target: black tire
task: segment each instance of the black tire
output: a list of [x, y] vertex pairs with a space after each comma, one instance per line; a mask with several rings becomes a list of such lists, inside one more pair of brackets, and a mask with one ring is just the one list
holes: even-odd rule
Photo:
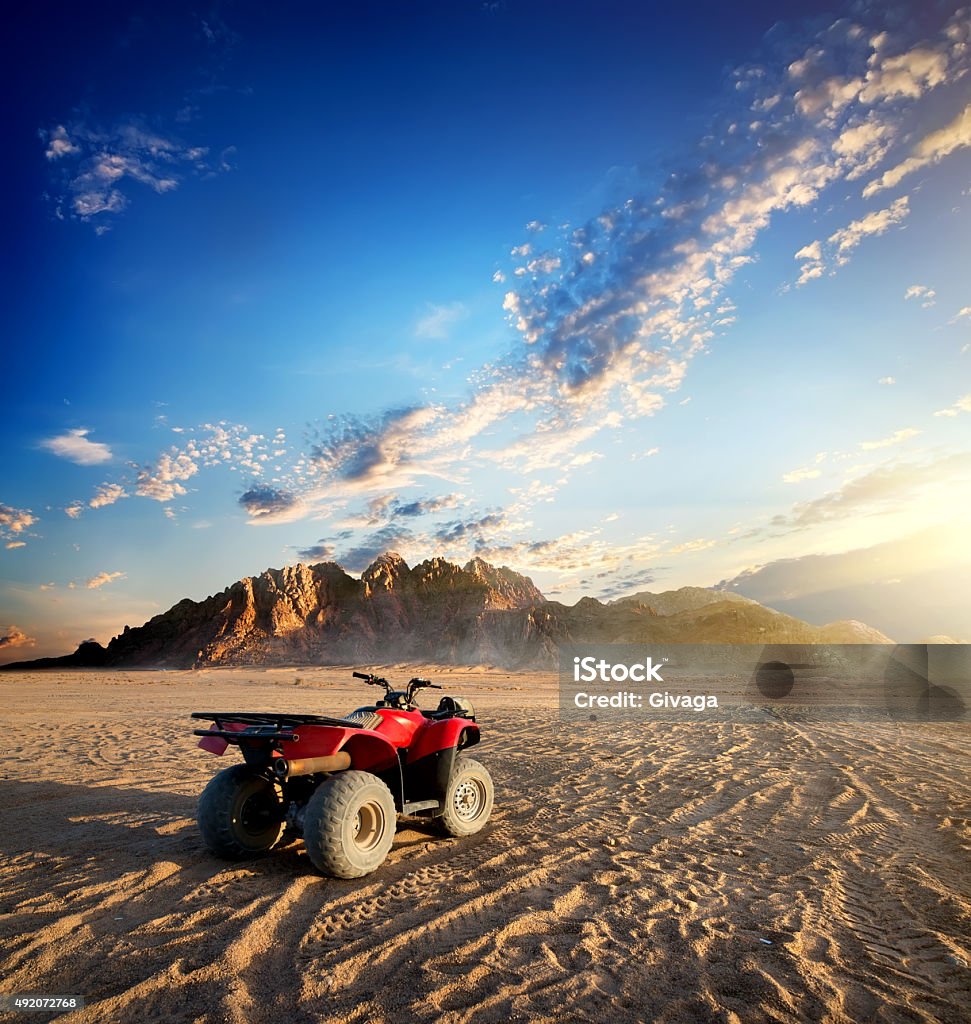
[[490, 817], [494, 799], [494, 787], [489, 771], [479, 762], [469, 757], [461, 756], [456, 758], [445, 795], [443, 813], [439, 820], [442, 831], [448, 836], [459, 837], [472, 835], [481, 830]]
[[339, 878], [357, 878], [376, 870], [385, 860], [393, 842], [396, 829], [397, 815], [393, 797], [385, 782], [369, 772], [348, 770], [325, 779], [314, 792], [307, 805], [304, 820], [304, 841], [310, 860], [320, 872]]
[[198, 806], [197, 819], [202, 838], [210, 851], [223, 858], [237, 860], [255, 856], [268, 850], [277, 842], [283, 829], [284, 807], [281, 796], [273, 783], [246, 764], [237, 764], [218, 773], [209, 783], [201, 795]]

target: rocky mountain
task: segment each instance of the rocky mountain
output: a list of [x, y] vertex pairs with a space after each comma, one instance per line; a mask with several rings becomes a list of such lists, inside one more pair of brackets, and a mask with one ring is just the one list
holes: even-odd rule
[[546, 600], [530, 579], [506, 567], [497, 568], [477, 558], [462, 567], [436, 557], [410, 568], [397, 553], [385, 553], [366, 569], [359, 580], [334, 563], [289, 566], [248, 577], [199, 603], [186, 598], [140, 627], [127, 627], [105, 647], [88, 640], [72, 655], [4, 666], [8, 668], [317, 664], [377, 664], [400, 661], [498, 665], [513, 668], [553, 668], [556, 664], [559, 644], [567, 642], [761, 643], [890, 643], [880, 632], [850, 621], [817, 628], [743, 598], [695, 588], [645, 595], [607, 605], [588, 597], [571, 606]]

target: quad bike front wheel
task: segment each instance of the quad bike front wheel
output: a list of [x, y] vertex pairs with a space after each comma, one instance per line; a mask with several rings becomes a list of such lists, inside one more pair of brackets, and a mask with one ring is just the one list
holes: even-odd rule
[[283, 802], [277, 789], [271, 781], [245, 764], [237, 764], [218, 773], [208, 784], [200, 797], [197, 818], [199, 828], [206, 846], [218, 856], [235, 860], [257, 855], [270, 849], [278, 840], [283, 828]]
[[494, 798], [494, 787], [489, 771], [479, 762], [469, 757], [461, 756], [456, 758], [445, 795], [443, 812], [439, 820], [446, 835], [460, 837], [471, 835], [481, 830], [490, 817]]
[[383, 781], [369, 772], [350, 770], [330, 776], [319, 785], [308, 802], [304, 819], [304, 840], [309, 858], [316, 868], [325, 874], [346, 879], [361, 877], [375, 870], [384, 862], [391, 847], [396, 830], [397, 814], [391, 791]]

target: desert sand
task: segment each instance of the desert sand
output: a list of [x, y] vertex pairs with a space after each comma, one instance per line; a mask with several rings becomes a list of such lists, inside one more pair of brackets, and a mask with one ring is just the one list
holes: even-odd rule
[[[495, 776], [496, 806], [491, 825], [469, 840], [442, 840], [427, 825], [403, 825], [385, 867], [361, 881], [338, 881], [315, 874], [298, 840], [244, 865], [219, 862], [204, 849], [194, 823], [195, 799], [213, 773], [237, 759], [232, 751], [220, 759], [197, 749], [189, 712], [213, 709], [346, 711], [374, 697], [340, 669], [6, 674], [0, 678], [3, 736], [0, 849], [0, 991], [84, 995], [88, 1007], [62, 1019], [80, 1022], [352, 1022], [691, 1021], [967, 1021], [971, 1004], [971, 728], [968, 724], [602, 723], [561, 724], [554, 675], [426, 669], [439, 682], [475, 701], [484, 737], [475, 754]], [[50, 1016], [32, 1014], [5, 1018], [37, 1022]]]

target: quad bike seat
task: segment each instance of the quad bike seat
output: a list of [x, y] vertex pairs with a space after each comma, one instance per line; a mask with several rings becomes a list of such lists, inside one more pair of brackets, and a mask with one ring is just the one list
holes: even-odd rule
[[475, 712], [472, 703], [464, 698], [459, 697], [443, 696], [440, 701], [437, 709], [433, 711], [422, 711], [424, 718], [435, 720], [442, 720], [454, 717], [462, 717], [475, 721]]

